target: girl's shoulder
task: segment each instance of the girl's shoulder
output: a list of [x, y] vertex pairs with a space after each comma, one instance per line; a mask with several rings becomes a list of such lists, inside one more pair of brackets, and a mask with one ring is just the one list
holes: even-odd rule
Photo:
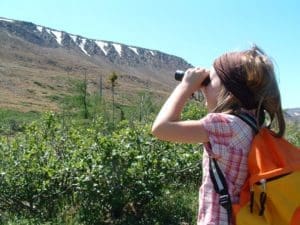
[[247, 150], [251, 142], [253, 135], [253, 129], [238, 117], [232, 114], [224, 113], [210, 113], [204, 118], [203, 126], [207, 133], [208, 139], [210, 144], [206, 146], [207, 151], [211, 153], [208, 154], [212, 154], [224, 157], [230, 152], [228, 147], [229, 145], [231, 150], [239, 148]]
[[[243, 121], [237, 116], [233, 114], [227, 113], [209, 113], [204, 117], [202, 118], [204, 122], [213, 123], [220, 123], [226, 125], [230, 124], [239, 123]], [[254, 117], [255, 116], [251, 113], [248, 114]]]
[[232, 134], [237, 133], [243, 131], [247, 131], [247, 130], [251, 131], [251, 128], [243, 121], [238, 117], [232, 114], [224, 113], [211, 113], [207, 114], [202, 120], [203, 125], [210, 134], [223, 133], [234, 135]]
[[236, 122], [237, 117], [235, 115], [226, 113], [209, 113], [202, 119], [204, 123], [210, 123], [222, 125], [227, 126], [225, 125], [230, 125], [232, 123]]

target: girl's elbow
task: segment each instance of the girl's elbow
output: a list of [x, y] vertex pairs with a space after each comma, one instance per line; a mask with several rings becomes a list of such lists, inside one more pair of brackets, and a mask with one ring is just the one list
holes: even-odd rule
[[151, 129], [151, 131], [152, 135], [157, 136], [158, 131], [158, 127], [154, 124]]
[[152, 135], [153, 135], [158, 138], [160, 139], [162, 136], [162, 130], [163, 130], [161, 125], [155, 124], [153, 124], [151, 131]]

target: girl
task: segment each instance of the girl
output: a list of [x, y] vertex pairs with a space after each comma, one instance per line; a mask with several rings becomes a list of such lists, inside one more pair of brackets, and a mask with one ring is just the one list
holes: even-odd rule
[[[248, 125], [238, 117], [234, 115], [242, 112], [247, 113], [255, 118], [259, 127], [263, 126], [265, 113], [269, 116], [271, 127], [276, 125], [277, 136], [283, 136], [285, 129], [285, 124], [282, 111], [279, 91], [272, 62], [257, 46], [245, 51], [226, 53], [215, 60], [211, 69], [199, 68], [191, 68], [186, 71], [182, 81], [175, 89], [163, 106], [153, 124], [152, 133], [158, 138], [163, 140], [184, 143], [204, 143], [202, 184], [199, 191], [199, 209], [197, 221], [197, 225], [228, 225], [227, 211], [219, 203], [219, 196], [215, 191], [209, 173], [209, 158], [216, 159], [225, 177], [232, 204], [238, 203], [240, 190], [247, 176], [247, 156], [254, 133]], [[205, 104], [209, 113], [204, 117], [198, 120], [180, 121], [180, 115], [185, 104], [193, 93], [200, 90], [204, 96]]]

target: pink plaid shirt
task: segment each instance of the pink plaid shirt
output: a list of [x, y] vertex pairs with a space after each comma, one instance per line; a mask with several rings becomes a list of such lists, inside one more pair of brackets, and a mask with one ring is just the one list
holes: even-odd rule
[[227, 214], [225, 209], [219, 205], [219, 196], [215, 191], [209, 175], [209, 156], [217, 159], [218, 163], [224, 174], [227, 181], [229, 192], [231, 196], [231, 200], [233, 204], [239, 202], [239, 193], [248, 173], [247, 166], [247, 158], [253, 136], [253, 132], [251, 128], [239, 118], [233, 115], [221, 113], [211, 113], [202, 119], [204, 123], [204, 126], [208, 133], [209, 143], [204, 144], [205, 150], [203, 154], [203, 171], [202, 184], [199, 191], [199, 210], [198, 214], [197, 225], [228, 225]]

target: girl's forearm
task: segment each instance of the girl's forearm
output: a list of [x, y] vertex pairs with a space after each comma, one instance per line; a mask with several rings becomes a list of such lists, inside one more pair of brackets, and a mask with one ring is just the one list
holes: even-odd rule
[[169, 123], [175, 122], [180, 120], [181, 113], [183, 109], [185, 104], [192, 94], [189, 89], [187, 85], [185, 83], [181, 82], [174, 90], [169, 97], [162, 107], [153, 124], [152, 128], [152, 132], [154, 135], [158, 134], [162, 131], [163, 131], [165, 127], [169, 125]]

